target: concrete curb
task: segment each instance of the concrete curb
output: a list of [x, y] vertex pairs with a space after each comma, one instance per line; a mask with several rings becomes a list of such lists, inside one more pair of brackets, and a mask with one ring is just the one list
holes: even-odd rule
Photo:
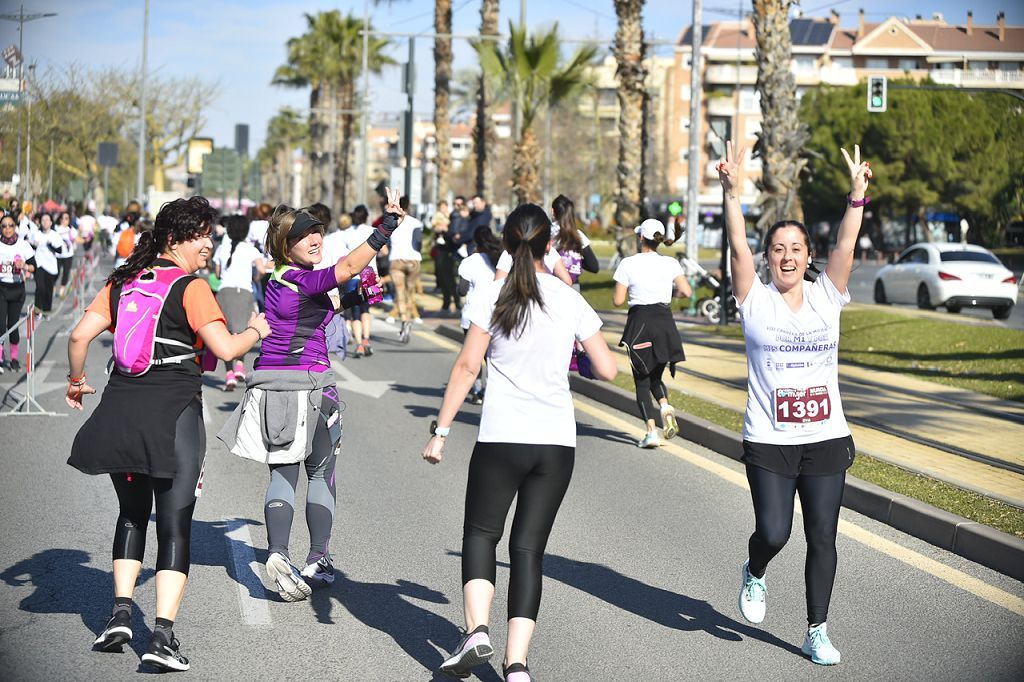
[[[1020, 581], [1024, 581], [1024, 541], [1015, 537], [865, 481], [848, 476], [842, 505], [931, 544]], [[676, 413], [680, 431], [688, 440], [738, 461], [742, 454], [742, 436], [701, 418], [683, 413]], [[621, 412], [640, 418], [634, 395], [614, 385], [585, 379], [575, 374], [570, 374], [570, 386], [573, 391]], [[436, 331], [441, 335], [461, 343], [463, 337], [460, 330], [442, 324]]]

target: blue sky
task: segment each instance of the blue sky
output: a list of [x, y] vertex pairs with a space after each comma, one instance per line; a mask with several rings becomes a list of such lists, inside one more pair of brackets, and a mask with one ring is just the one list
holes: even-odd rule
[[[303, 12], [336, 9], [362, 16], [364, 1], [318, 2], [275, 0], [150, 0], [149, 70], [164, 75], [198, 75], [219, 85], [219, 95], [207, 114], [207, 133], [218, 146], [232, 146], [235, 122], [251, 125], [251, 151], [262, 143], [267, 120], [284, 104], [300, 108], [308, 104], [308, 91], [283, 89], [269, 85], [274, 70], [285, 58], [285, 40], [304, 32]], [[26, 11], [54, 11], [58, 16], [26, 24], [24, 46], [27, 59], [38, 62], [40, 73], [49, 65], [79, 62], [86, 65], [137, 68], [141, 60], [143, 0], [27, 0]], [[535, 28], [558, 22], [562, 35], [573, 38], [614, 37], [615, 15], [613, 0], [526, 0], [527, 25]], [[907, 15], [943, 13], [949, 23], [964, 23], [967, 9], [955, 0], [936, 0], [930, 3], [875, 0], [805, 0], [802, 7], [808, 15], [825, 16], [833, 8], [841, 13], [843, 26], [855, 26], [858, 8], [864, 7], [869, 21], [880, 21], [890, 14]], [[433, 26], [433, 0], [395, 0], [370, 7], [371, 19], [378, 30], [398, 32], [429, 32]], [[648, 36], [673, 41], [690, 21], [692, 4], [686, 0], [647, 0], [643, 19]], [[432, 40], [416, 38], [418, 79], [415, 107], [418, 114], [429, 116], [432, 110]], [[372, 111], [397, 111], [404, 108], [405, 97], [400, 90], [397, 66], [378, 78], [371, 78]], [[994, 24], [997, 11], [1005, 11], [1009, 25], [1024, 25], [1024, 5], [1016, 0], [972, 1], [976, 24]], [[479, 0], [453, 0], [453, 33], [474, 34], [479, 28]], [[731, 18], [717, 9], [750, 8], [750, 0], [705, 0], [704, 23]], [[465, 41], [455, 41], [455, 69], [474, 66], [474, 55]], [[519, 1], [503, 0], [501, 28], [506, 32], [509, 19], [519, 20]], [[0, 48], [17, 42], [16, 23], [0, 21]], [[399, 62], [405, 61], [408, 49], [404, 39], [397, 39], [389, 53]], [[18, 11], [14, 0], [0, 0], [4, 12]]]

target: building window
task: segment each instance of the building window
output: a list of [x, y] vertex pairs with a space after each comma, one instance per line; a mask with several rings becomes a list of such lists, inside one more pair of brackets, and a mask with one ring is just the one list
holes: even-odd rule
[[1022, 64], [1023, 63], [1019, 62], [1002, 61], [998, 63], [998, 69], [1002, 71], [1017, 71], [1021, 69]]
[[853, 68], [854, 64], [852, 57], [832, 57], [832, 63], [835, 68], [849, 69]]
[[989, 66], [989, 61], [970, 61], [968, 64], [968, 69], [974, 71], [981, 71], [988, 70]]
[[612, 107], [618, 104], [617, 89], [607, 88], [601, 88], [599, 91], [599, 106], [604, 107]]
[[680, 91], [681, 95], [681, 101], [689, 101], [691, 96], [691, 88], [689, 84], [687, 84], [682, 86]]
[[798, 73], [813, 73], [817, 68], [817, 61], [815, 55], [796, 55], [793, 59], [793, 68]]
[[866, 69], [889, 69], [889, 58], [873, 58], [875, 57], [866, 59]]
[[914, 70], [918, 69], [918, 60], [911, 58], [899, 58], [899, 69], [907, 71], [908, 70]]
[[753, 87], [749, 86], [741, 87], [740, 96], [740, 110], [745, 113], [755, 113], [760, 112], [760, 93]]
[[675, 180], [675, 189], [677, 192], [681, 192], [685, 191], [688, 187], [688, 175], [678, 175]]

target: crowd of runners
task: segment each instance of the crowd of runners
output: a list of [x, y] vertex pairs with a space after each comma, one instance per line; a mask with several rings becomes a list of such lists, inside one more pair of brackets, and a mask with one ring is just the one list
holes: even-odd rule
[[[133, 593], [143, 565], [147, 528], [154, 509], [157, 540], [155, 624], [143, 661], [166, 671], [190, 669], [173, 628], [189, 575], [191, 520], [202, 484], [208, 437], [203, 421], [201, 376], [223, 365], [223, 390], [244, 390], [237, 407], [216, 436], [232, 454], [260, 463], [266, 472], [267, 578], [284, 601], [301, 601], [335, 580], [331, 540], [337, 497], [335, 470], [344, 439], [333, 361], [374, 355], [374, 312], [399, 325], [401, 341], [422, 321], [418, 303], [425, 231], [433, 235], [432, 253], [443, 316], [458, 316], [465, 336], [421, 456], [432, 465], [444, 460], [446, 440], [464, 403], [482, 404], [479, 429], [469, 466], [461, 552], [465, 635], [440, 671], [462, 679], [494, 655], [489, 629], [495, 592], [496, 552], [512, 502], [518, 500], [509, 538], [510, 567], [503, 672], [507, 682], [529, 681], [528, 652], [540, 610], [544, 551], [573, 472], [577, 432], [568, 374], [610, 382], [619, 370], [597, 314], [580, 292], [580, 276], [600, 266], [570, 198], [559, 195], [548, 208], [523, 203], [508, 214], [498, 234], [485, 199], [455, 197], [451, 211], [443, 201], [426, 224], [409, 214], [408, 199], [389, 187], [376, 217], [362, 204], [338, 218], [323, 203], [301, 208], [258, 205], [246, 215], [220, 216], [202, 196], [168, 202], [149, 221], [137, 204], [118, 217], [6, 209], [0, 220], [0, 336], [26, 308], [26, 279], [35, 278], [35, 313], [50, 313], [54, 296], [65, 295], [74, 254], [105, 251], [117, 265], [70, 334], [66, 403], [81, 411], [95, 390], [84, 372], [91, 343], [105, 331], [113, 334], [112, 368], [101, 395], [76, 437], [67, 463], [84, 473], [111, 477], [117, 511], [112, 551], [114, 600], [110, 619], [93, 646], [115, 651], [132, 640]], [[739, 613], [752, 624], [766, 618], [768, 564], [787, 542], [799, 493], [807, 542], [806, 572], [807, 624], [802, 650], [816, 664], [833, 665], [841, 660], [826, 628], [836, 568], [836, 534], [845, 476], [855, 454], [838, 387], [839, 312], [850, 299], [847, 289], [871, 171], [856, 147], [852, 157], [843, 151], [851, 182], [846, 212], [824, 272], [816, 272], [808, 230], [794, 219], [770, 227], [758, 255], [750, 251], [734, 183], [746, 152], [730, 145], [717, 168], [725, 196], [725, 225], [730, 237], [734, 292], [746, 340], [749, 379], [743, 445], [755, 521], [740, 574]], [[662, 374], [686, 359], [671, 306], [673, 297], [691, 297], [691, 285], [676, 259], [658, 252], [678, 235], [658, 219], [635, 225], [636, 253], [620, 260], [613, 274], [613, 303], [629, 309], [619, 343], [629, 357], [644, 434], [639, 447], [656, 447], [679, 432]], [[298, 481], [304, 470], [308, 484], [304, 510], [310, 537], [305, 557], [289, 550]], [[20, 370], [17, 329], [8, 335], [0, 370]], [[757, 277], [757, 259], [767, 268], [766, 282]], [[243, 359], [258, 346], [251, 368]]]

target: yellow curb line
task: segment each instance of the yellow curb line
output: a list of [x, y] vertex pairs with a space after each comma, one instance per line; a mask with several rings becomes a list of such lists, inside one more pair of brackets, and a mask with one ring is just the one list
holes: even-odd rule
[[[1020, 616], [1024, 616], [1024, 599], [1003, 590], [880, 536], [853, 523], [840, 519], [838, 532], [866, 546], [925, 572], [950, 584]], [[672, 442], [667, 442], [661, 447], [674, 456], [709, 472], [737, 486], [750, 491], [745, 475], [686, 449]], [[573, 401], [578, 410], [603, 421], [628, 435], [637, 430], [639, 426], [577, 399]], [[795, 508], [800, 511], [798, 503]]]

